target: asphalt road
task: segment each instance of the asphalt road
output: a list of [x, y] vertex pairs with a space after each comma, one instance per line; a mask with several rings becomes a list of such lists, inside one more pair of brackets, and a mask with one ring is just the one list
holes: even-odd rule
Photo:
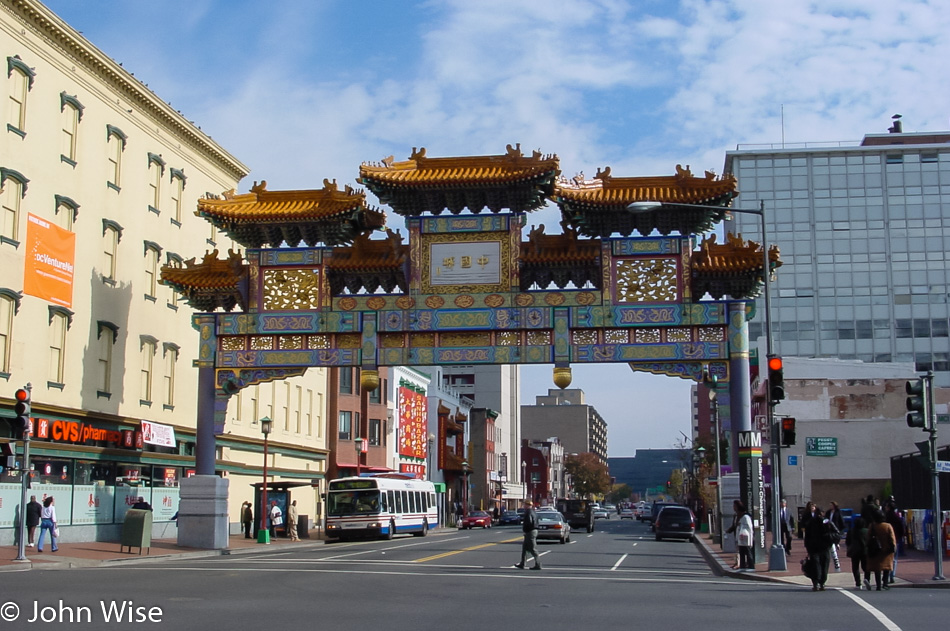
[[811, 591], [800, 586], [720, 578], [711, 572], [695, 544], [675, 541], [655, 542], [646, 523], [599, 519], [595, 533], [574, 532], [570, 543], [541, 542], [542, 572], [513, 569], [520, 556], [520, 527], [431, 533], [426, 538], [398, 537], [391, 541], [352, 542], [215, 557], [122, 563], [93, 569], [35, 570], [0, 574], [0, 630], [71, 627], [91, 629], [145, 626], [187, 630], [304, 629], [468, 630], [507, 629], [633, 629], [714, 631], [759, 628], [805, 631], [815, 629], [906, 630], [946, 628], [950, 590], [894, 589], [887, 592]]

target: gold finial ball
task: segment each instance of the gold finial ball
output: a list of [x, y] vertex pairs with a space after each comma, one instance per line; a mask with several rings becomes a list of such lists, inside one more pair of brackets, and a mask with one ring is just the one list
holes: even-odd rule
[[572, 371], [570, 367], [555, 367], [553, 370], [553, 381], [556, 386], [562, 389], [566, 388], [572, 383]]
[[380, 379], [378, 370], [373, 370], [361, 369], [360, 376], [360, 384], [362, 389], [366, 391], [373, 391], [379, 387]]

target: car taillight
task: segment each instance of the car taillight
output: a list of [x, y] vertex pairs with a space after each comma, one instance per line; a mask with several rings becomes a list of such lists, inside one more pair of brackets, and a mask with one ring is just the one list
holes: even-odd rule
[[552, 525], [551, 528], [556, 529], [561, 529], [562, 527], [562, 525], [560, 524], [554, 524], [556, 525]]

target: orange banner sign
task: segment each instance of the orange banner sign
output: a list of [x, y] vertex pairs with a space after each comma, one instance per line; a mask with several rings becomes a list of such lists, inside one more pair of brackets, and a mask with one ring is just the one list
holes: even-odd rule
[[42, 218], [29, 213], [28, 217], [24, 279], [24, 293], [34, 296], [65, 307], [71, 307], [74, 270], [75, 242], [75, 233], [66, 230]]

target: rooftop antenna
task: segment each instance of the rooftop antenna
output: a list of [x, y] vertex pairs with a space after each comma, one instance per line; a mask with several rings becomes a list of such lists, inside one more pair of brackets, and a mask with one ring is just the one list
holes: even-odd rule
[[892, 115], [893, 124], [888, 130], [889, 133], [902, 133], [902, 123], [901, 121], [902, 115], [898, 114]]

